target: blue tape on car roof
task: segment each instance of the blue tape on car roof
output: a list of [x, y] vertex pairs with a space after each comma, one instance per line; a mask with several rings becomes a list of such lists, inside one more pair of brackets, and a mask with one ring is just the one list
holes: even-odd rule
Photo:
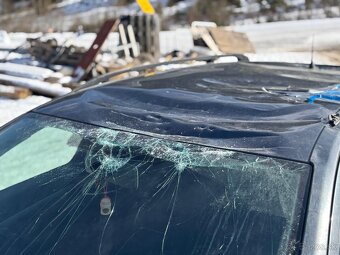
[[318, 93], [313, 94], [313, 95], [308, 98], [308, 103], [313, 104], [316, 99], [324, 99], [336, 101], [340, 101], [340, 84], [338, 84], [334, 86], [334, 89], [330, 90], [328, 90]]

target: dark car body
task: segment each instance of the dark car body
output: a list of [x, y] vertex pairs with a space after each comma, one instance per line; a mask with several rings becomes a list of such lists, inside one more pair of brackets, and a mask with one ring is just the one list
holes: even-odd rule
[[[233, 248], [223, 250], [227, 242], [220, 246], [220, 250], [211, 247], [215, 245], [212, 239], [208, 248], [198, 248], [190, 254], [235, 254], [236, 250], [242, 254], [338, 254], [340, 245], [339, 235], [340, 183], [338, 178], [340, 147], [340, 127], [332, 122], [340, 108], [339, 101], [321, 98], [308, 102], [313, 95], [320, 94], [333, 89], [340, 81], [340, 71], [336, 69], [309, 68], [303, 65], [263, 63], [252, 63], [240, 61], [236, 63], [210, 64], [176, 70], [154, 75], [104, 83], [77, 91], [39, 107], [26, 115], [38, 115], [42, 118], [56, 118], [117, 131], [127, 132], [153, 139], [166, 140], [190, 145], [219, 150], [226, 150], [252, 156], [267, 157], [284, 162], [295, 162], [310, 167], [309, 174], [303, 175], [303, 182], [306, 188], [301, 199], [301, 206], [303, 213], [298, 216], [299, 222], [294, 233], [295, 244], [289, 244], [294, 248], [288, 253], [277, 250], [270, 252], [254, 246], [250, 251]], [[163, 236], [159, 241], [159, 252], [142, 250], [138, 254], [179, 254], [177, 250], [165, 249], [166, 239], [173, 214], [173, 208]], [[117, 249], [104, 254], [137, 254]], [[181, 240], [187, 238], [179, 230], [177, 234]], [[172, 246], [185, 245], [180, 242], [173, 241]], [[6, 131], [11, 128], [10, 124], [2, 129]], [[262, 242], [251, 237], [252, 242]], [[178, 185], [173, 194], [178, 194]], [[203, 243], [208, 240], [196, 239]], [[180, 254], [188, 254], [189, 249]], [[274, 224], [279, 228], [280, 221]], [[271, 243], [270, 239], [261, 241]], [[190, 181], [185, 184], [190, 187]], [[123, 242], [129, 242], [127, 237]]]

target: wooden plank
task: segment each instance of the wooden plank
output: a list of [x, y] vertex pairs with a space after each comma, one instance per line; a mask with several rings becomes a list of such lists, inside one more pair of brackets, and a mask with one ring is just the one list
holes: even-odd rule
[[47, 82], [20, 77], [16, 77], [3, 74], [0, 74], [0, 82], [11, 85], [29, 89], [30, 90], [35, 93], [51, 97], [56, 97], [64, 95], [70, 92], [72, 90], [69, 88], [65, 88], [63, 87], [59, 84], [52, 84]]
[[138, 57], [140, 54], [140, 53], [137, 42], [135, 36], [134, 29], [133, 31], [133, 27], [131, 24], [127, 26], [127, 28], [128, 34], [132, 49], [133, 55], [134, 57]]
[[206, 27], [197, 27], [193, 26], [192, 29], [192, 33], [196, 36], [200, 37], [208, 47], [210, 50], [214, 52], [214, 54], [218, 55], [222, 54], [222, 53], [212, 37]]
[[22, 99], [26, 98], [32, 94], [30, 90], [26, 88], [22, 88], [11, 86], [0, 85], [0, 97], [5, 97], [13, 99]]
[[81, 81], [81, 80], [84, 76], [86, 74], [90, 71], [91, 66], [99, 52], [106, 39], [110, 33], [112, 31], [116, 30], [121, 20], [117, 19], [115, 20], [109, 20], [105, 22], [98, 33], [96, 38], [89, 49], [85, 54], [80, 62], [73, 75], [74, 77], [74, 81]]
[[132, 25], [136, 41], [139, 43], [139, 49], [140, 53], [144, 53], [152, 55], [157, 60], [160, 56], [159, 36], [160, 26], [160, 21], [158, 15], [139, 15], [135, 16], [131, 15], [129, 24]]
[[125, 58], [129, 60], [131, 58], [130, 54], [129, 47], [127, 47], [128, 43], [127, 38], [125, 31], [124, 25], [122, 24], [121, 24], [117, 27], [119, 28], [119, 32], [122, 44], [124, 46], [124, 50]]
[[209, 31], [212, 37], [219, 49], [221, 51], [226, 54], [231, 53], [240, 53], [238, 54], [247, 53], [255, 53], [254, 47], [253, 46], [246, 35], [245, 34], [233, 31], [227, 30], [223, 28], [209, 28]]

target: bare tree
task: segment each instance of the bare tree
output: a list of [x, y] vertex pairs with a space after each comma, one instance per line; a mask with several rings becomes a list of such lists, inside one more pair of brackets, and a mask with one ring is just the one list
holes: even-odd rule
[[232, 12], [234, 7], [240, 6], [240, 0], [217, 0], [213, 1], [201, 0], [197, 0], [189, 15], [190, 21], [197, 20], [212, 21], [219, 25], [228, 25], [230, 20], [230, 16]]
[[3, 13], [8, 14], [6, 13], [11, 13], [13, 10], [13, 4], [12, 0], [2, 0]]
[[49, 7], [51, 4], [51, 0], [33, 0], [32, 3], [34, 8], [37, 15], [41, 15], [46, 13], [49, 9]]

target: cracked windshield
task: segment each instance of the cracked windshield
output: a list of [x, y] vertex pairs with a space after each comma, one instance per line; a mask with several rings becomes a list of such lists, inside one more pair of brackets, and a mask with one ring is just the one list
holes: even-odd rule
[[[285, 254], [291, 250], [299, 233], [310, 166], [305, 164], [249, 154], [184, 143], [98, 127], [34, 114], [14, 123], [15, 129], [4, 129], [0, 134], [0, 164], [0, 203], [8, 205], [0, 208], [0, 254], [6, 254], [250, 254]], [[16, 155], [21, 155], [22, 160], [18, 163]], [[264, 245], [258, 240], [267, 240]]]
[[340, 0], [0, 0], [0, 255], [335, 255], [340, 249], [340, 205], [339, 145], [340, 108]]

